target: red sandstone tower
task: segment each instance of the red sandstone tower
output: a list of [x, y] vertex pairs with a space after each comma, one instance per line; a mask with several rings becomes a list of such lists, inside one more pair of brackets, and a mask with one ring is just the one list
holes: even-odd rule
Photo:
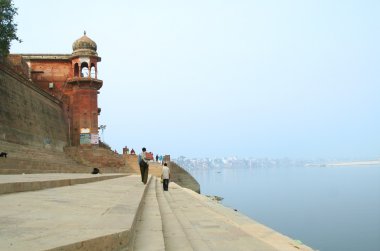
[[73, 51], [72, 54], [32, 54], [10, 55], [11, 60], [16, 61], [25, 62], [28, 66], [29, 70], [27, 77], [44, 90], [62, 101], [64, 112], [68, 126], [69, 145], [73, 146], [98, 144], [98, 116], [101, 110], [98, 106], [97, 98], [98, 90], [102, 87], [103, 81], [97, 78], [98, 74], [97, 64], [101, 59], [97, 53], [97, 46], [95, 42], [88, 37], [84, 31], [84, 35], [73, 43], [72, 47]]
[[84, 35], [73, 43], [73, 52], [71, 58], [71, 62], [72, 72], [71, 77], [67, 79], [66, 85], [63, 91], [68, 98], [69, 117], [69, 121], [71, 140], [72, 145], [85, 144], [98, 144], [98, 116], [100, 113], [100, 109], [98, 108], [97, 97], [98, 91], [102, 86], [103, 81], [98, 79], [97, 78], [97, 63], [101, 61], [101, 57], [98, 57], [96, 43], [86, 36], [86, 32]]

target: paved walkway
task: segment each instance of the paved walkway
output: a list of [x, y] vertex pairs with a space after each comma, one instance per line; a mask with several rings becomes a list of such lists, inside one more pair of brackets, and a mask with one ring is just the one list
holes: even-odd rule
[[[313, 250], [264, 226], [237, 212], [192, 191], [170, 183], [168, 192], [164, 192], [159, 179], [151, 175], [147, 185], [143, 184], [139, 175], [124, 176], [73, 174], [45, 174], [39, 175], [0, 176], [0, 185], [14, 183], [72, 180], [69, 185], [61, 186], [52, 188], [44, 187], [37, 191], [19, 192], [15, 191], [0, 195], [0, 250], [14, 251], [19, 250], [45, 250], [64, 251], [68, 250], [103, 251], [111, 250], [122, 251], [138, 250], [147, 251], [159, 250], [178, 251], [194, 250], [205, 251], [211, 250], [226, 251], [276, 251]], [[92, 179], [92, 183], [77, 184], [76, 180]], [[107, 180], [100, 180], [95, 177], [107, 178]]]
[[[141, 182], [140, 177], [136, 175], [77, 185], [27, 192], [5, 194], [0, 196], [0, 249], [9, 251], [16, 250], [24, 251], [41, 250], [47, 250], [62, 247], [60, 250], [115, 250], [129, 241], [130, 233], [145, 187]], [[78, 174], [72, 174], [73, 180]]]

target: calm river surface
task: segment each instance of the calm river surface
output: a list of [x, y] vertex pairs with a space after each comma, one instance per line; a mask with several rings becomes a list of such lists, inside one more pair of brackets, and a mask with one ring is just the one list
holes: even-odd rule
[[200, 184], [202, 194], [209, 195], [217, 195], [225, 198], [222, 202], [225, 206], [234, 208], [257, 221], [269, 227], [294, 239], [299, 240], [316, 250], [327, 251], [380, 251], [380, 166], [340, 166], [338, 167], [308, 167], [268, 168], [262, 167], [256, 168], [197, 170], [189, 170]]

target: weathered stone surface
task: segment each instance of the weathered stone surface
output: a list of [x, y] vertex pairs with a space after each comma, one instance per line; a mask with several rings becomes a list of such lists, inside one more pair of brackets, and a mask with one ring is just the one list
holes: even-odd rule
[[0, 65], [0, 139], [3, 140], [20, 144], [24, 144], [62, 150], [67, 143], [67, 122], [64, 118], [62, 107], [62, 102], [47, 94], [43, 91], [37, 88], [33, 83], [4, 67], [4, 65]]
[[[118, 178], [101, 181], [29, 192], [6, 194], [0, 196], [0, 250], [86, 250], [90, 251], [97, 250], [117, 250], [127, 245], [129, 241], [131, 231], [133, 231], [136, 224], [135, 216], [139, 210], [146, 186], [142, 185], [137, 175]], [[71, 174], [71, 179], [76, 179], [76, 175]]]

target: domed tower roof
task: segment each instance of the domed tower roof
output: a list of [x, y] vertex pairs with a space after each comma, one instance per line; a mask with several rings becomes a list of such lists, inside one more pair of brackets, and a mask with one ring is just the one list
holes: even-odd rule
[[85, 56], [97, 56], [97, 46], [95, 42], [88, 37], [87, 38], [86, 33], [84, 30], [84, 35], [80, 38], [75, 41], [72, 46], [73, 50], [72, 56], [73, 55], [74, 56], [78, 55]]

